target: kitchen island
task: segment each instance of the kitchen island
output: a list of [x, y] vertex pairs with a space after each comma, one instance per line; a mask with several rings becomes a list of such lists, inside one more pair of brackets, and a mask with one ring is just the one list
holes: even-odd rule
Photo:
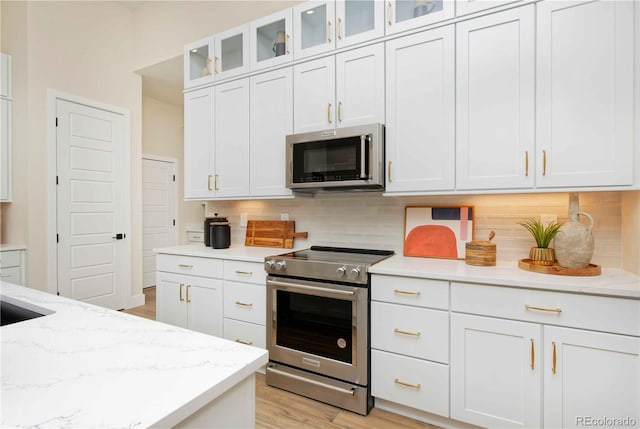
[[1, 427], [106, 427], [253, 427], [255, 410], [254, 372], [268, 361], [266, 350], [91, 305], [8, 283], [0, 283], [0, 292], [5, 300], [18, 303], [24, 307], [38, 308], [54, 313], [0, 328], [1, 346]]

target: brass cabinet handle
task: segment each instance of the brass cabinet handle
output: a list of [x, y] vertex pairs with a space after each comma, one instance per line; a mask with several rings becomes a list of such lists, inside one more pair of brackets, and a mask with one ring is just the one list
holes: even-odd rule
[[184, 268], [189, 269], [193, 268], [193, 265], [189, 264], [180, 264], [178, 265], [180, 268]]
[[330, 43], [332, 42], [331, 33], [331, 29], [332, 25], [331, 21], [327, 21], [327, 42]]
[[525, 151], [525, 176], [528, 177], [529, 165], [529, 160], [528, 151]]
[[235, 304], [241, 306], [247, 307], [251, 307], [254, 305], [251, 303], [244, 303], [239, 301], [235, 301]]
[[337, 23], [337, 37], [340, 41], [342, 38], [342, 29], [341, 31], [342, 25], [342, 19], [339, 17], [338, 16]]
[[289, 54], [290, 52], [289, 45], [289, 41], [290, 37], [289, 34], [286, 34], [285, 39], [285, 43], [286, 53]]
[[211, 63], [212, 61], [210, 57], [208, 57], [207, 60], [207, 65], [206, 67], [207, 71], [207, 75], [212, 75], [211, 68]]
[[545, 176], [546, 174], [547, 155], [546, 150], [545, 149], [544, 151], [543, 149], [543, 170], [542, 175]]
[[392, 161], [388, 161], [388, 167], [387, 171], [388, 175], [388, 182], [392, 183]]
[[389, 26], [393, 25], [392, 24], [392, 4], [390, 0], [388, 3], [387, 15], [388, 25]]
[[338, 121], [341, 122], [342, 122], [342, 101], [338, 102]]
[[328, 103], [327, 113], [327, 117], [328, 123], [332, 123], [331, 114], [332, 104], [330, 103]]
[[409, 383], [402, 381], [397, 378], [395, 378], [394, 383], [399, 385], [413, 389], [418, 390], [421, 388], [421, 384], [420, 383], [416, 384]]
[[212, 175], [208, 175], [208, 183], [207, 187], [210, 192], [212, 189], [211, 185], [211, 181]]
[[234, 340], [236, 341], [235, 342], [247, 345], [251, 345], [254, 343], [250, 341], [245, 341], [241, 340], [238, 338]]
[[183, 294], [183, 290], [184, 284], [180, 284], [179, 287], [179, 299], [180, 301], [184, 301]]
[[533, 306], [525, 304], [525, 309], [528, 310], [532, 310], [548, 312], [560, 313], [562, 312], [561, 308], [549, 308]]
[[417, 297], [421, 295], [421, 292], [419, 291], [413, 292], [415, 291], [408, 291], [396, 289], [394, 291], [395, 294], [404, 295], [416, 296]]
[[252, 275], [253, 273], [254, 272], [243, 271], [235, 270], [235, 273], [239, 275]]
[[219, 191], [219, 187], [218, 183], [219, 179], [219, 175], [217, 174], [215, 175], [214, 176], [214, 189], [215, 191]]
[[397, 328], [395, 328], [394, 331], [394, 333], [410, 336], [418, 337], [422, 334], [419, 332], [412, 332], [401, 330]]
[[219, 74], [218, 66], [219, 62], [219, 58], [220, 57], [216, 56], [214, 58], [214, 72], [215, 74]]
[[534, 365], [535, 353], [534, 342], [533, 338], [530, 339], [531, 343], [530, 345], [531, 351], [531, 370], [534, 370]]
[[192, 285], [187, 285], [186, 288], [186, 302], [189, 303], [191, 302], [191, 300], [189, 296], [189, 290], [191, 286]]
[[552, 373], [555, 374], [556, 374], [556, 364], [557, 360], [556, 351], [556, 343], [554, 342], [552, 342]]

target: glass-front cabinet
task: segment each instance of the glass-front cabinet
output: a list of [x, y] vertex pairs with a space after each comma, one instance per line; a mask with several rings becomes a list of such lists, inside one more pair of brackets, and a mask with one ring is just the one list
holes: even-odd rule
[[184, 53], [184, 87], [189, 88], [234, 76], [249, 71], [249, 25], [244, 25], [186, 45]]
[[294, 21], [294, 56], [296, 59], [305, 57], [330, 51], [335, 47], [335, 2], [332, 0], [328, 1], [309, 1], [293, 7]]
[[256, 70], [281, 64], [292, 61], [293, 57], [293, 42], [291, 38], [292, 32], [292, 10], [288, 9], [252, 22], [250, 26], [250, 66], [251, 70]]
[[337, 0], [335, 5], [336, 9], [336, 47], [339, 48], [350, 45], [375, 39], [384, 36], [384, 1], [370, 0]]
[[454, 0], [386, 0], [386, 34], [392, 34], [407, 30], [432, 23], [449, 19], [454, 17]]

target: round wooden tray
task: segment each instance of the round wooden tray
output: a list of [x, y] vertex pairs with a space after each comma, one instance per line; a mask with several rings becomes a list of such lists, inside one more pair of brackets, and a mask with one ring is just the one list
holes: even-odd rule
[[551, 266], [545, 266], [533, 264], [530, 259], [520, 259], [518, 263], [519, 268], [530, 271], [539, 273], [548, 274], [572, 276], [595, 276], [601, 274], [601, 267], [590, 263], [588, 267], [580, 269], [560, 267], [557, 262]]

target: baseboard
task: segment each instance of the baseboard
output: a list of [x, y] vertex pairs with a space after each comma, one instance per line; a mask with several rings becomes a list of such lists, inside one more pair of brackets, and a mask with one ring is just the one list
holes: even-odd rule
[[139, 294], [130, 296], [126, 309], [128, 309], [141, 306], [145, 304], [145, 295], [143, 293]]

